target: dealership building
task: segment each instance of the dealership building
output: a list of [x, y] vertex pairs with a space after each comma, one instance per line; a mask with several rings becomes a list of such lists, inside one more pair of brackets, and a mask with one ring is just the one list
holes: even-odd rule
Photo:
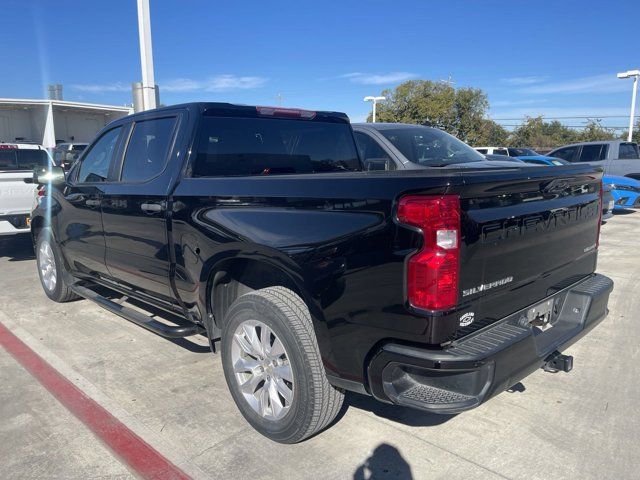
[[99, 130], [112, 121], [133, 113], [133, 107], [94, 104], [65, 101], [61, 99], [61, 88], [59, 94], [50, 95], [51, 99], [41, 100], [0, 98], [0, 142], [14, 143], [23, 142], [35, 142], [47, 148], [54, 148], [57, 143], [68, 142], [83, 143], [91, 141]]

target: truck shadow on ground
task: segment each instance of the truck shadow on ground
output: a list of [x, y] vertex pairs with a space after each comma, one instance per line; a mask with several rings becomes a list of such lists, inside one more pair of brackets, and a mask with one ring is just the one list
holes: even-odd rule
[[369, 396], [351, 392], [347, 392], [345, 398], [345, 403], [339, 417], [343, 416], [348, 408], [354, 408], [372, 413], [377, 416], [383, 418], [409, 426], [416, 427], [425, 427], [441, 425], [456, 416], [452, 414], [435, 414], [426, 412], [411, 408], [390, 404], [383, 403]]
[[404, 479], [408, 480], [413, 479], [411, 468], [408, 462], [406, 461], [397, 448], [386, 443], [382, 443], [376, 447], [372, 454], [354, 471], [353, 480], [373, 480], [393, 478]]
[[29, 260], [35, 260], [35, 254], [29, 233], [19, 235], [15, 235], [3, 237], [0, 237], [0, 258], [7, 258], [11, 262]]

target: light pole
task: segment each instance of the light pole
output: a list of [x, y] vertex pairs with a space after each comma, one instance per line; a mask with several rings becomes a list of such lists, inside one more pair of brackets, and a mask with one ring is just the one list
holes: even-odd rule
[[376, 106], [377, 102], [382, 101], [386, 99], [384, 96], [367, 96], [363, 98], [365, 102], [369, 101], [372, 102], [372, 122], [375, 123], [376, 121]]
[[150, 20], [149, 0], [137, 0], [138, 14], [138, 21], [142, 76], [142, 86], [143, 108], [145, 110], [153, 109], [157, 107], [154, 74]]
[[632, 140], [633, 127], [634, 121], [637, 90], [638, 78], [640, 75], [640, 70], [629, 70], [629, 71], [618, 73], [617, 76], [620, 79], [624, 79], [632, 77], [634, 78], [632, 94], [631, 109], [629, 125], [628, 137], [627, 141], [631, 142]]

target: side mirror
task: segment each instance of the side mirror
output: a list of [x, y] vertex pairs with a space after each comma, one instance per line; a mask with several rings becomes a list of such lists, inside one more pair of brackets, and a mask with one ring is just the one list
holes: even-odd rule
[[381, 158], [367, 158], [364, 162], [365, 169], [368, 171], [379, 170], [390, 170], [389, 159]]
[[46, 184], [50, 184], [54, 185], [63, 183], [65, 179], [64, 168], [57, 166], [52, 166], [48, 168], [44, 167], [39, 167], [34, 169], [32, 183], [41, 185]]

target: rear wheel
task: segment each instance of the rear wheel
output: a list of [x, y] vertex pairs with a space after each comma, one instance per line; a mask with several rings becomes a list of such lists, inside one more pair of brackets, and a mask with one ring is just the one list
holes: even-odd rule
[[80, 297], [71, 291], [63, 280], [63, 265], [57, 247], [49, 229], [44, 227], [38, 234], [36, 245], [36, 256], [38, 272], [42, 287], [45, 293], [51, 300], [61, 303], [71, 301]]
[[226, 380], [236, 404], [247, 421], [260, 433], [275, 441], [282, 443], [295, 443], [303, 440], [327, 427], [339, 412], [343, 402], [343, 393], [331, 385], [327, 380], [308, 309], [302, 300], [293, 292], [283, 287], [270, 287], [240, 296], [227, 311], [222, 338], [222, 359]]

